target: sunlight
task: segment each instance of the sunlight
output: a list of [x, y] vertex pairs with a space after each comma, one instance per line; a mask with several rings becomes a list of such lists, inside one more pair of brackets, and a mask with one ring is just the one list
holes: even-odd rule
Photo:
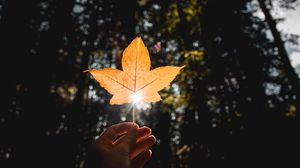
[[151, 107], [150, 103], [146, 103], [142, 101], [138, 102], [140, 103], [135, 104], [135, 107], [139, 110], [146, 110], [151, 108]]
[[141, 102], [143, 98], [142, 94], [140, 92], [136, 92], [134, 93], [130, 96], [131, 100], [133, 103], [133, 104], [137, 104]]
[[143, 100], [143, 96], [141, 92], [137, 92], [133, 93], [130, 97], [131, 101], [132, 101], [132, 105], [139, 110], [145, 110], [151, 108], [151, 105], [149, 103], [145, 103]]

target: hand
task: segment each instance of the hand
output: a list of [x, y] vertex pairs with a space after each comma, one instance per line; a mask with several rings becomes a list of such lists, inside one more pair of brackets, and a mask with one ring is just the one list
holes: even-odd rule
[[147, 127], [143, 127], [139, 128], [137, 124], [130, 122], [123, 122], [110, 127], [100, 135], [99, 139], [95, 141], [92, 145], [92, 149], [94, 153], [94, 160], [95, 164], [105, 168], [142, 168], [147, 161], [148, 161], [152, 154], [151, 150], [149, 148], [154, 145], [156, 141], [155, 137], [151, 133], [151, 129]]

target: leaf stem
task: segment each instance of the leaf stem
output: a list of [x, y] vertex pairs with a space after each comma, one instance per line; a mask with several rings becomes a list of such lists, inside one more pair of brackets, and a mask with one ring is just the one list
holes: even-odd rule
[[135, 115], [136, 111], [134, 110], [136, 110], [134, 106], [133, 105], [132, 114], [132, 121], [134, 124], [135, 120]]

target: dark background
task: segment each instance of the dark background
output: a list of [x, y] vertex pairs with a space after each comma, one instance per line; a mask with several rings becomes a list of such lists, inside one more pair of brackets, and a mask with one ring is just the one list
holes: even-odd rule
[[[0, 117], [0, 167], [89, 167], [87, 161], [88, 147], [102, 130], [113, 124], [131, 119], [127, 106], [112, 106], [108, 104], [111, 96], [87, 74], [81, 71], [88, 69], [111, 67], [120, 68], [121, 55], [126, 46], [138, 35], [142, 37], [150, 53], [153, 67], [169, 65], [187, 66], [171, 85], [161, 92], [163, 101], [143, 107], [138, 114], [138, 124], [150, 126], [159, 142], [153, 147], [153, 156], [146, 167], [157, 168], [186, 168], [201, 167], [209, 163], [216, 163], [224, 160], [230, 163], [237, 163], [241, 160], [245, 164], [264, 162], [269, 163], [283, 162], [288, 164], [299, 160], [299, 122], [300, 96], [299, 78], [289, 61], [284, 44], [296, 42], [297, 34], [284, 36], [276, 29], [276, 25], [280, 20], [273, 18], [270, 12], [274, 7], [270, 1], [239, 0], [234, 1], [216, 0], [119, 0], [0, 0], [0, 37], [2, 73], [1, 82], [3, 84]], [[293, 10], [295, 0], [276, 0], [284, 10]], [[265, 18], [259, 18], [254, 14], [261, 9]]]

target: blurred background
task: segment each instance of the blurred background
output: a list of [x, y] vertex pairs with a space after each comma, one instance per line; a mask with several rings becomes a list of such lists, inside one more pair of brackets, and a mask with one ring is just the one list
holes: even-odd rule
[[245, 163], [285, 161], [289, 164], [299, 158], [299, 133], [300, 89], [299, 85], [300, 57], [299, 37], [300, 33], [300, 0], [238, 0], [234, 1], [214, 0], [129, 0], [125, 1], [109, 0], [0, 0], [0, 52], [2, 59], [2, 93], [0, 119], [0, 167], [61, 167], [84, 168], [89, 167], [87, 161], [88, 147], [104, 129], [115, 123], [132, 120], [127, 106], [109, 106], [110, 95], [88, 74], [81, 71], [93, 68], [97, 69], [109, 67], [121, 69], [120, 62], [123, 50], [138, 35], [142, 37], [149, 50], [152, 62], [152, 68], [165, 65], [187, 66], [169, 87], [160, 92], [163, 101], [153, 104], [143, 104], [138, 107], [137, 120], [138, 124], [150, 126], [158, 140], [153, 150], [153, 156], [146, 167], [153, 168], [194, 168], [224, 160], [230, 163], [241, 161]]

